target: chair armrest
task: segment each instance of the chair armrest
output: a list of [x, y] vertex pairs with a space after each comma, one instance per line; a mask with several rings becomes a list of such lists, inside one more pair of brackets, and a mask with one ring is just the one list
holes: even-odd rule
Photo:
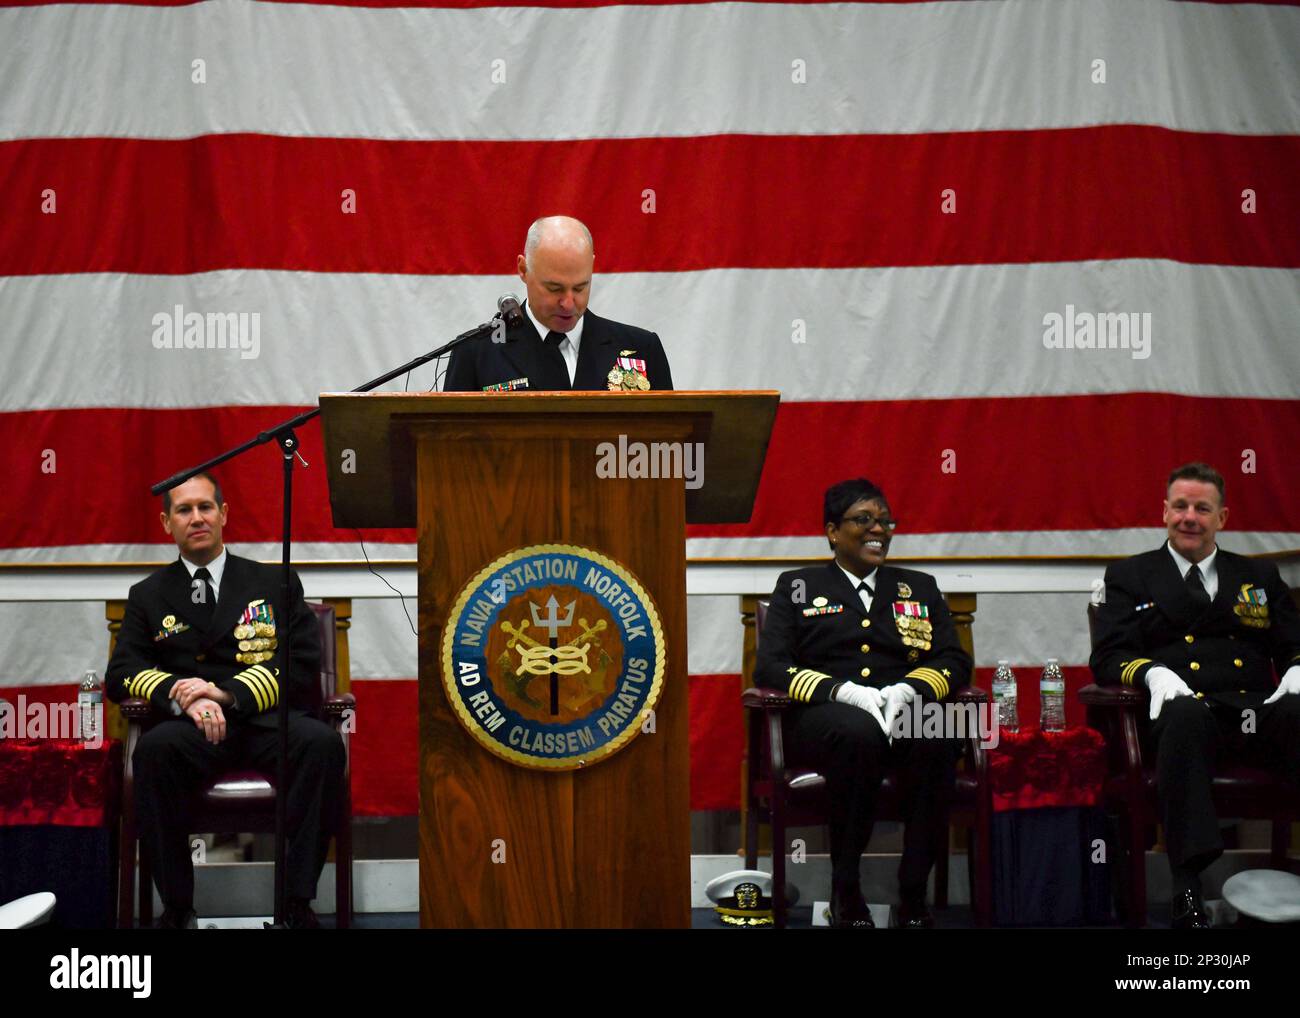
[[1078, 694], [1081, 702], [1087, 706], [1108, 709], [1135, 710], [1142, 707], [1148, 699], [1147, 691], [1135, 687], [1117, 686], [1100, 686], [1096, 684], [1091, 684], [1080, 689]]
[[1144, 785], [1140, 723], [1144, 720], [1149, 694], [1143, 689], [1121, 686], [1102, 686], [1091, 684], [1079, 690], [1079, 698], [1087, 708], [1089, 726], [1101, 732], [1107, 743], [1107, 754], [1111, 770], [1123, 774], [1133, 801], [1139, 801]]
[[120, 713], [129, 721], [138, 722], [148, 720], [152, 713], [152, 708], [148, 700], [132, 697], [121, 701], [118, 705]]
[[952, 701], [960, 703], [971, 703], [980, 704], [989, 703], [990, 695], [988, 691], [978, 687], [970, 686], [961, 687], [952, 697]]
[[342, 718], [346, 712], [350, 710], [355, 711], [356, 703], [354, 695], [350, 693], [332, 695], [326, 699], [323, 705], [324, 712], [328, 718]]
[[776, 710], [784, 710], [794, 705], [794, 701], [785, 693], [770, 689], [759, 687], [751, 687], [742, 693], [742, 706], [751, 709]]

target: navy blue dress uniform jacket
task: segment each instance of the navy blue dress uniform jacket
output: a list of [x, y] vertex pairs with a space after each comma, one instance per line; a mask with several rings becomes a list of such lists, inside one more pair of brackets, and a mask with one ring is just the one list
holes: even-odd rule
[[1218, 577], [1218, 593], [1209, 606], [1197, 606], [1166, 545], [1110, 565], [1105, 574], [1104, 600], [1097, 610], [1091, 668], [1098, 684], [1144, 687], [1147, 670], [1161, 664], [1177, 673], [1193, 691], [1219, 703], [1241, 707], [1258, 705], [1261, 693], [1270, 694], [1275, 688], [1274, 668], [1278, 675], [1300, 660], [1300, 616], [1274, 562], [1255, 560], [1219, 548], [1214, 561]]
[[[273, 727], [280, 695], [288, 695], [291, 713], [315, 713], [320, 703], [320, 640], [315, 616], [304, 600], [302, 585], [296, 573], [291, 573], [292, 651], [293, 679], [285, 683], [278, 667], [278, 657], [252, 664], [236, 660], [240, 651], [234, 631], [249, 603], [261, 599], [274, 608], [281, 589], [280, 566], [266, 565], [228, 553], [216, 606], [208, 625], [192, 600], [193, 580], [180, 558], [131, 587], [119, 635], [106, 674], [106, 693], [115, 703], [132, 696], [146, 699], [165, 716], [173, 716], [170, 688], [180, 679], [197, 676], [234, 695], [235, 706], [223, 710], [228, 722], [248, 721], [261, 727]], [[278, 642], [286, 631], [278, 616], [274, 621]]]
[[493, 386], [515, 383], [511, 388], [538, 391], [608, 390], [608, 375], [621, 355], [645, 361], [647, 378], [652, 390], [671, 390], [673, 386], [668, 361], [657, 333], [605, 319], [588, 310], [583, 317], [583, 330], [574, 380], [571, 384], [563, 356], [554, 347], [547, 347], [526, 313], [521, 323], [506, 330], [504, 342], [494, 342], [491, 333], [463, 343], [453, 350], [442, 390], [448, 392], [478, 392]]
[[[923, 572], [881, 565], [870, 581], [874, 589], [871, 613], [865, 612], [858, 592], [834, 561], [827, 564], [785, 572], [778, 579], [759, 640], [755, 677], [758, 685], [787, 692], [795, 701], [814, 704], [828, 701], [835, 684], [848, 681], [881, 688], [904, 681], [915, 688], [926, 701], [941, 700], [970, 681], [973, 659], [961, 648], [949, 610], [934, 578]], [[906, 645], [903, 638], [910, 631], [898, 625], [896, 607], [900, 601], [925, 606], [933, 630], [927, 648]]]

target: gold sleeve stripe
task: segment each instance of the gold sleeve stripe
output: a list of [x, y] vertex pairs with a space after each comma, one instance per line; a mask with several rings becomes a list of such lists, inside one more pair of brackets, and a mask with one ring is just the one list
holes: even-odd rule
[[245, 684], [252, 693], [259, 711], [265, 711], [278, 704], [278, 684], [274, 675], [261, 665], [255, 665], [234, 676], [236, 680]]
[[150, 698], [159, 685], [171, 677], [171, 674], [154, 669], [147, 669], [139, 672], [125, 683], [129, 695], [146, 699]]
[[949, 684], [945, 676], [937, 670], [932, 668], [923, 667], [910, 671], [905, 677], [923, 682], [930, 686], [938, 699], [944, 699], [948, 694], [950, 690]]
[[1121, 683], [1124, 685], [1132, 686], [1138, 669], [1147, 664], [1152, 663], [1152, 659], [1139, 658], [1131, 661], [1122, 662], [1121, 679]]
[[278, 701], [278, 684], [277, 680], [278, 670], [274, 673], [260, 664], [247, 669], [245, 673], [250, 679], [255, 680], [265, 694], [266, 700], [266, 710], [277, 705]]
[[790, 694], [792, 698], [802, 702], [811, 702], [811, 698], [818, 685], [831, 677], [827, 674], [808, 669], [802, 669], [795, 674], [790, 683]]

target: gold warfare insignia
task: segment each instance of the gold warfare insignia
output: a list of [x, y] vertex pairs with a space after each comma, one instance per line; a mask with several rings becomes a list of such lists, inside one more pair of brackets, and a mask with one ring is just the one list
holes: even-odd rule
[[163, 618], [162, 623], [163, 628], [169, 630], [175, 626], [176, 622], [176, 617], [172, 613]]
[[897, 597], [906, 599], [912, 597], [912, 590], [908, 584], [900, 581], [897, 585]]
[[622, 749], [636, 737], [662, 690], [667, 653], [658, 608], [635, 576], [621, 564], [588, 548], [572, 545], [538, 545], [514, 550], [481, 569], [457, 595], [442, 636], [442, 679], [444, 690], [461, 725], [483, 748], [515, 764], [536, 769], [569, 770], [593, 764]]
[[814, 607], [822, 607], [828, 604], [828, 599], [822, 595], [814, 598], [812, 603]]

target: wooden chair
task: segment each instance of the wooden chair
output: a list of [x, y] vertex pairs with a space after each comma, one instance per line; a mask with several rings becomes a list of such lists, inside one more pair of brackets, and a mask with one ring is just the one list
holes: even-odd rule
[[[355, 725], [344, 723], [355, 715], [355, 699], [350, 692], [338, 692], [340, 661], [347, 665], [345, 637], [339, 637], [335, 605], [307, 602], [316, 617], [321, 636], [321, 720], [332, 725], [342, 738], [345, 750], [343, 785], [335, 831], [336, 924], [339, 929], [350, 927], [352, 912], [352, 874], [350, 756], [349, 733]], [[214, 833], [273, 833], [275, 829], [275, 792], [269, 776], [253, 770], [238, 770], [224, 774], [200, 791], [193, 815], [193, 830]], [[119, 928], [132, 928], [138, 833], [136, 824], [132, 758], [137, 742], [148, 726], [153, 711], [146, 699], [130, 698], [117, 705], [128, 724], [124, 756], [119, 856], [118, 922]], [[141, 852], [139, 868], [139, 920], [142, 927], [152, 924], [152, 874]]]
[[[1124, 907], [1126, 925], [1132, 929], [1145, 925], [1147, 909], [1145, 853], [1155, 842], [1155, 831], [1159, 816], [1153, 748], [1150, 738], [1149, 695], [1144, 688], [1090, 685], [1081, 689], [1079, 695], [1086, 708], [1088, 725], [1102, 733], [1106, 741], [1109, 771], [1104, 788], [1103, 804], [1119, 831], [1127, 865], [1115, 871], [1124, 875]], [[1232, 763], [1214, 775], [1211, 794], [1220, 817], [1270, 820], [1271, 824], [1270, 868], [1288, 870], [1289, 823], [1300, 818], [1300, 800], [1283, 779], [1265, 770]], [[1090, 639], [1095, 646], [1096, 605], [1090, 603], [1087, 610]]]
[[[794, 701], [774, 690], [755, 687], [746, 689], [741, 698], [747, 714], [746, 806], [745, 865], [749, 870], [757, 867], [759, 824], [764, 817], [771, 825], [774, 926], [784, 928], [786, 920], [784, 847], [787, 827], [826, 824], [826, 778], [816, 771], [791, 767], [786, 762], [782, 718]], [[974, 738], [968, 740], [964, 752], [965, 767], [957, 772], [949, 822], [969, 829], [968, 879], [977, 926], [989, 926], [992, 897], [991, 833], [992, 799], [987, 753]], [[949, 855], [948, 830], [943, 831], [936, 851], [935, 904], [940, 908], [947, 907]], [[901, 820], [901, 807], [894, 775], [888, 773], [879, 791], [876, 818]], [[953, 696], [956, 703], [981, 705], [990, 702], [987, 691], [967, 686]], [[757, 601], [755, 615], [755, 651], [759, 640], [768, 605], [766, 599]], [[970, 622], [968, 613], [958, 629], [964, 645], [970, 651]], [[752, 681], [752, 655], [746, 654], [746, 682]]]

